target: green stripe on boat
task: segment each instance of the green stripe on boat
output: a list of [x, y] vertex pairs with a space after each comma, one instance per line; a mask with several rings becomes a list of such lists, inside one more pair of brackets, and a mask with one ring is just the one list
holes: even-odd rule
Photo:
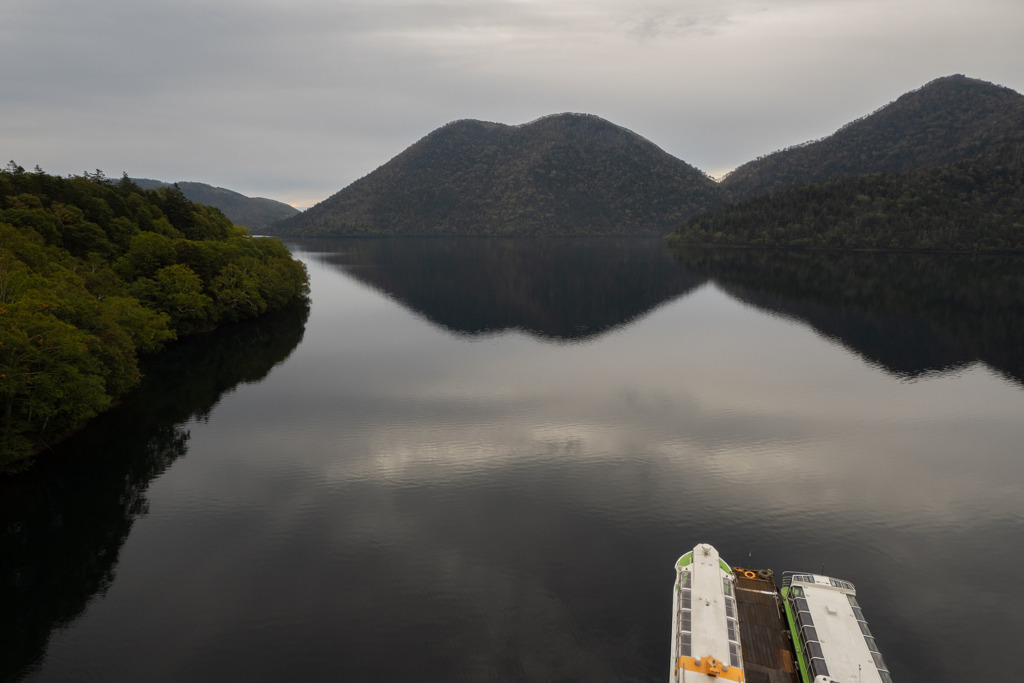
[[792, 613], [788, 599], [789, 587], [783, 587], [780, 592], [783, 598], [783, 605], [789, 627], [791, 632], [794, 649], [796, 655], [801, 676], [803, 683], [811, 683], [810, 673], [800, 643], [799, 630], [796, 626], [794, 617]]

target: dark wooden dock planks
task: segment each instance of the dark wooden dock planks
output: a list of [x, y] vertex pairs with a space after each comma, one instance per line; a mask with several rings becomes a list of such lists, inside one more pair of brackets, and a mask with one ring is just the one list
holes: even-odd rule
[[[736, 578], [736, 597], [746, 683], [799, 683], [799, 676], [792, 652], [792, 646], [784, 616], [780, 608], [778, 593], [771, 570], [749, 570], [734, 568]], [[754, 578], [747, 577], [747, 571], [756, 574]]]

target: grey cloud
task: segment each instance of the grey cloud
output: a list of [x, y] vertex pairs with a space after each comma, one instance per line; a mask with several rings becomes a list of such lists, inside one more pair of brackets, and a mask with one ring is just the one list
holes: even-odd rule
[[676, 3], [642, 8], [636, 16], [625, 20], [624, 24], [630, 32], [644, 38], [651, 38], [668, 35], [677, 35], [694, 31], [710, 32], [727, 23], [730, 17], [729, 4], [724, 2], [711, 5], [696, 3]]
[[0, 150], [20, 163], [62, 173], [98, 167], [169, 179], [192, 179], [298, 202], [319, 200], [369, 172], [436, 127], [459, 117], [518, 123], [559, 111], [590, 111], [634, 130], [672, 153], [709, 172], [719, 172], [761, 154], [825, 134], [933, 78], [957, 71], [1021, 89], [1024, 55], [1015, 27], [1024, 23], [1024, 6], [1002, 0], [947, 2], [940, 11], [920, 0], [903, 0], [880, 8], [830, 0], [642, 0], [624, 3], [608, 0], [281, 2], [274, 0], [155, 1], [99, 0], [88, 4], [51, 0], [9, 0], [0, 23]]

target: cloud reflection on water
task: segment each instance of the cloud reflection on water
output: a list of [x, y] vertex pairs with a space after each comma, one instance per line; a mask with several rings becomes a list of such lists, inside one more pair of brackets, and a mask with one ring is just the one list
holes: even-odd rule
[[[983, 569], [1020, 565], [1021, 496], [1024, 395], [1019, 384], [975, 361], [943, 373], [904, 374], [851, 350], [849, 338], [810, 333], [806, 318], [782, 315], [758, 298], [684, 271], [680, 288], [633, 287], [618, 309], [628, 324], [605, 317], [566, 344], [563, 325], [528, 327], [553, 310], [587, 309], [564, 300], [551, 309], [519, 298], [511, 309], [487, 311], [503, 299], [478, 292], [473, 305], [490, 323], [450, 329], [467, 309], [445, 305], [426, 313], [325, 258], [309, 258], [314, 301], [300, 346], [259, 383], [239, 384], [199, 417], [175, 428], [189, 433], [186, 450], [146, 490], [150, 513], [134, 522], [117, 563], [117, 579], [74, 623], [54, 633], [37, 681], [88, 671], [105, 680], [215, 680], [362, 680], [400, 678], [413, 661], [422, 680], [655, 680], [667, 669], [671, 563], [697, 540], [709, 540], [735, 565], [830, 571], [853, 581], [895, 677], [908, 683], [950, 680], [964, 648], [983, 659], [999, 657], [1024, 635], [1012, 588]], [[978, 335], [947, 346], [966, 359]], [[995, 356], [1015, 368], [1014, 350], [996, 347]], [[949, 563], [968, 567], [951, 590]], [[587, 277], [562, 290], [586, 296]], [[544, 294], [542, 274], [527, 291]]]
[[[983, 494], [986, 510], [1020, 516], [1021, 506], [1009, 482], [1020, 481], [1024, 466], [1017, 456], [1024, 399], [1019, 389], [981, 366], [907, 383], [864, 364], [830, 341], [806, 333], [803, 327], [738, 303], [715, 287], [705, 287], [655, 311], [639, 323], [581, 346], [559, 347], [516, 334], [456, 343], [443, 332], [426, 332], [418, 320], [382, 299], [374, 309], [357, 283], [328, 269], [314, 269], [318, 287], [337, 290], [322, 301], [360, 301], [352, 315], [334, 316], [331, 311], [316, 310], [309, 326], [316, 327], [318, 314], [345, 323], [335, 331], [346, 343], [330, 349], [331, 365], [303, 356], [292, 370], [305, 378], [300, 388], [260, 419], [267, 439], [284, 429], [297, 459], [340, 485], [365, 480], [454, 486], [460, 479], [496, 477], [525, 462], [542, 469], [553, 448], [584, 472], [592, 465], [596, 474], [620, 461], [647, 462], [665, 484], [648, 492], [652, 517], [672, 518], [685, 510], [674, 503], [685, 481], [712, 482], [721, 506], [785, 516], [805, 512], [901, 519], [908, 523], [946, 525], [969, 517]], [[593, 482], [576, 490], [586, 508], [597, 504], [585, 492], [608, 488]]]

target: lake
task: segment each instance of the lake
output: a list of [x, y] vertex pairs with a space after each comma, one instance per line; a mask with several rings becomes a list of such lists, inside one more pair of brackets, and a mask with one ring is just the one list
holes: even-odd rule
[[144, 385], [25, 474], [0, 481], [0, 678], [18, 681], [388, 681], [664, 681], [668, 673], [674, 560], [700, 542], [712, 543], [730, 564], [828, 573], [852, 582], [896, 683], [963, 681], [977, 665], [1015, 668], [1007, 659], [1024, 637], [1024, 610], [1014, 582], [1024, 563], [1024, 267], [1021, 259], [923, 255], [667, 251], [659, 240], [382, 240], [292, 241], [311, 274], [312, 303], [177, 344], [147, 365]]

